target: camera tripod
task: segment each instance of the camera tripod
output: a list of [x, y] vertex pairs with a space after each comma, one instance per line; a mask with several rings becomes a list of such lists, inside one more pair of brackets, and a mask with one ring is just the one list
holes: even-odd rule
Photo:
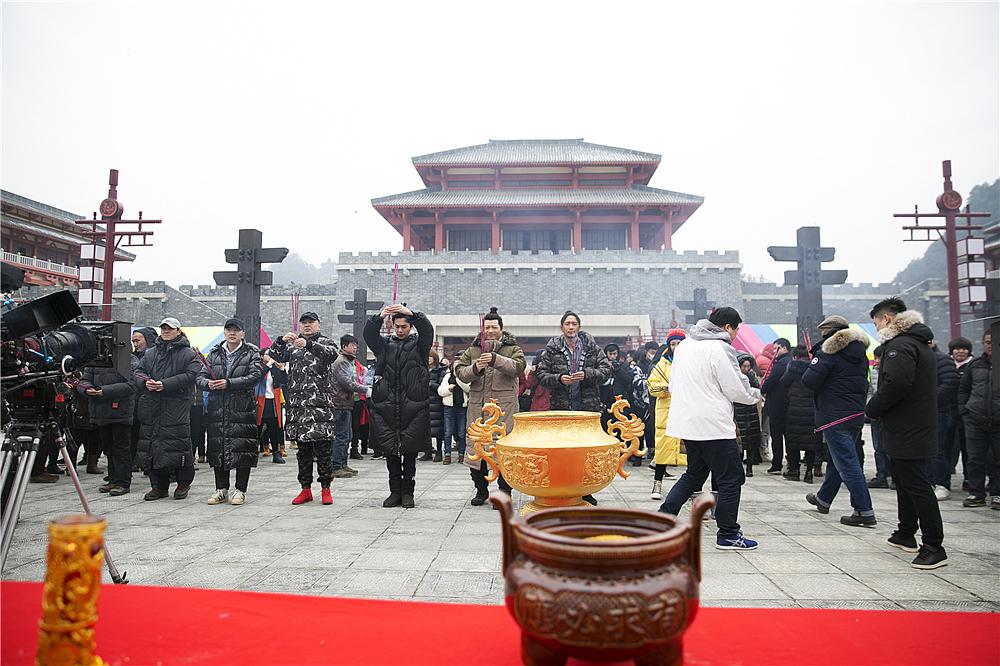
[[[59, 448], [68, 473], [71, 478], [86, 515], [93, 515], [66, 446], [66, 439], [72, 440], [72, 434], [64, 432], [54, 419], [46, 419], [39, 422], [18, 423], [14, 419], [5, 427], [2, 449], [2, 467], [0, 471], [0, 479], [5, 485], [16, 460], [17, 467], [2, 514], [2, 542], [0, 546], [0, 568], [5, 565], [26, 492], [32, 469], [42, 442], [48, 433], [52, 434], [55, 443]], [[113, 582], [117, 584], [128, 584], [127, 573], [119, 574], [105, 542], [104, 553], [105, 562]]]

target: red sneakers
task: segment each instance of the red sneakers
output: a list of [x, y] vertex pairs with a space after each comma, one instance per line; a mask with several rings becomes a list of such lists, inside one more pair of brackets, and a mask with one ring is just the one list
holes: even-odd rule
[[[333, 502], [331, 491], [329, 487], [324, 487], [321, 492], [322, 502], [325, 505], [331, 505]], [[311, 500], [311, 494], [310, 497]]]
[[290, 502], [294, 505], [300, 505], [304, 503], [309, 502], [313, 500], [313, 496], [310, 488], [305, 488]]

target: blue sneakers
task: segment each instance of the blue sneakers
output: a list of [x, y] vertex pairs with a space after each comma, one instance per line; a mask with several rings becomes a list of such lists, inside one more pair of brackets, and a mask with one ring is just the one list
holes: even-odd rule
[[738, 550], [742, 551], [755, 550], [758, 546], [758, 542], [747, 538], [741, 533], [734, 538], [717, 537], [716, 548], [722, 550]]

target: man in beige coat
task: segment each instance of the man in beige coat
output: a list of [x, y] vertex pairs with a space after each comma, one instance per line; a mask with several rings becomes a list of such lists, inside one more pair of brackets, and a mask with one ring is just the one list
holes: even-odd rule
[[[510, 434], [514, 424], [514, 415], [518, 410], [518, 398], [519, 378], [526, 366], [524, 354], [513, 335], [503, 331], [503, 322], [495, 307], [484, 317], [483, 332], [461, 356], [454, 369], [457, 378], [471, 386], [468, 401], [468, 421], [482, 417], [482, 407], [494, 398], [505, 414], [502, 421]], [[486, 479], [487, 466], [485, 461], [472, 461], [468, 458], [475, 450], [470, 442], [463, 462], [471, 468], [471, 475], [476, 487], [476, 496], [470, 501], [473, 506], [485, 504], [489, 491]], [[501, 474], [498, 480], [499, 488], [509, 494], [511, 489]]]

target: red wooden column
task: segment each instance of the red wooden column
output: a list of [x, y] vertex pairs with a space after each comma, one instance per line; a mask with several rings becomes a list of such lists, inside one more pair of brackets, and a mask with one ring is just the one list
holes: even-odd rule
[[440, 211], [434, 211], [435, 221], [435, 230], [434, 253], [440, 253], [445, 249], [443, 224], [441, 220], [441, 216]]
[[630, 249], [636, 252], [640, 250], [639, 218], [640, 213], [638, 209], [632, 211], [632, 220], [630, 224]]
[[573, 236], [572, 240], [573, 250], [579, 253], [582, 249], [582, 234], [581, 213], [580, 209], [574, 209], [575, 216], [573, 226]]
[[403, 229], [402, 233], [403, 237], [403, 251], [408, 252], [411, 248], [412, 244], [411, 239], [411, 228], [409, 219], [407, 213], [402, 213], [401, 216], [402, 217]]
[[491, 252], [494, 254], [498, 254], [500, 247], [500, 230], [497, 211], [492, 211], [491, 234]]
[[665, 219], [663, 226], [663, 249], [667, 250], [672, 249], [672, 221], [674, 213], [673, 209], [665, 210]]

